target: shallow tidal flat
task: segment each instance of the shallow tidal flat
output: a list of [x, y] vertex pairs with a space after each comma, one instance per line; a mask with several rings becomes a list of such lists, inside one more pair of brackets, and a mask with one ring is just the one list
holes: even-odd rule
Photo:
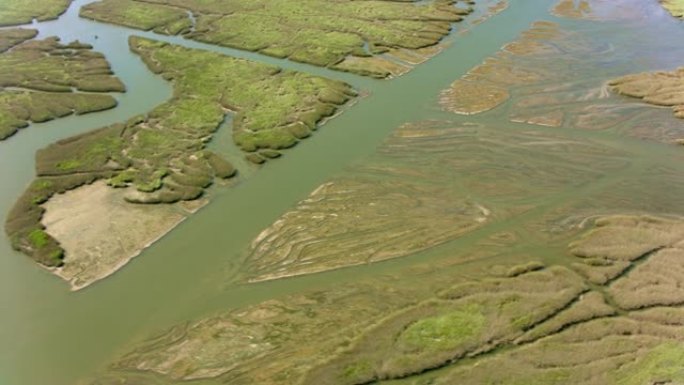
[[[413, 265], [392, 275], [376, 276], [349, 284], [269, 301], [178, 326], [146, 342], [120, 359], [93, 384], [157, 384], [196, 379], [198, 384], [227, 383], [360, 385], [374, 382], [410, 384], [451, 384], [467, 378], [469, 384], [515, 383], [526, 384], [627, 384], [674, 383], [684, 380], [683, 314], [684, 222], [680, 217], [610, 216], [597, 219], [594, 225], [555, 257], [556, 263], [535, 261], [503, 246], [487, 248], [487, 261], [463, 264], [453, 260]], [[594, 279], [610, 269], [610, 280]]]
[[[433, 0], [429, 1], [390, 1], [310, 0], [293, 2], [285, 0], [262, 0], [245, 2], [233, 0], [189, 1], [167, 0], [146, 1], [134, 0], [103, 0], [84, 6], [80, 16], [95, 20], [173, 35], [181, 34], [188, 38], [208, 43], [263, 53], [272, 56], [380, 78], [401, 75], [440, 51], [439, 42], [450, 33], [452, 24], [472, 12], [472, 1]], [[500, 6], [491, 8], [492, 13], [500, 10]]]
[[108, 62], [102, 54], [93, 51], [91, 46], [77, 42], [63, 44], [56, 38], [49, 38], [41, 40], [32, 40], [37, 34], [37, 30], [27, 29], [0, 29], [0, 140], [5, 140], [30, 124], [42, 122], [74, 114], [84, 114], [114, 108], [117, 104], [116, 99], [108, 92], [124, 92], [126, 87], [113, 75]]
[[385, 142], [376, 155], [362, 165], [358, 165], [318, 188], [307, 198], [265, 230], [252, 242], [247, 259], [250, 282], [310, 273], [406, 256], [448, 242], [476, 229], [523, 214], [571, 186], [579, 186], [599, 178], [609, 170], [618, 170], [626, 165], [625, 154], [598, 144], [534, 132], [516, 133], [501, 132], [479, 125], [432, 121], [402, 126]]
[[[441, 104], [444, 109], [458, 114], [473, 115], [494, 109], [512, 121], [552, 127], [563, 127], [596, 130], [616, 130], [631, 136], [671, 142], [684, 136], [682, 123], [659, 110], [626, 95], [634, 96], [656, 105], [673, 108], [676, 115], [681, 115], [681, 102], [676, 94], [681, 86], [681, 70], [623, 77], [628, 74], [624, 66], [605, 65], [608, 63], [627, 63], [651, 51], [656, 58], [658, 49], [678, 50], [678, 48], [663, 48], [638, 36], [642, 27], [638, 21], [622, 20], [627, 35], [634, 39], [623, 36], [620, 40], [599, 38], [603, 27], [600, 22], [573, 23], [564, 27], [552, 22], [537, 22], [517, 40], [504, 46], [501, 50], [470, 71], [441, 94]], [[676, 56], [661, 56], [663, 69], [675, 68], [682, 63], [668, 60]], [[651, 68], [658, 64], [650, 63]]]
[[[106, 127], [54, 143], [37, 153], [37, 178], [14, 206], [6, 222], [6, 230], [16, 248], [71, 281], [75, 290], [112, 273], [153, 240], [163, 235], [181, 220], [178, 208], [149, 207], [149, 214], [136, 215], [148, 205], [167, 205], [198, 200], [213, 183], [236, 176], [237, 170], [222, 155], [205, 149], [214, 134], [226, 120], [226, 115], [230, 114], [236, 150], [255, 163], [263, 163], [312, 134], [322, 120], [335, 114], [339, 107], [357, 95], [348, 84], [209, 52], [189, 49], [132, 36], [130, 46], [154, 72], [172, 82], [175, 91], [172, 99], [145, 115], [134, 117], [127, 122]], [[93, 222], [92, 227], [79, 239], [73, 239], [73, 231], [87, 224], [69, 217], [52, 202], [52, 198], [83, 214], [82, 219]], [[93, 199], [104, 201], [103, 213], [119, 212], [116, 216], [87, 214], [87, 208], [94, 204], [87, 199], [76, 199], [94, 189]], [[117, 237], [128, 237], [129, 243], [103, 252], [107, 247], [117, 243]], [[163, 217], [155, 227], [147, 224], [155, 212]], [[119, 204], [110, 203], [115, 199], [121, 199]], [[117, 227], [121, 232], [110, 230]]]

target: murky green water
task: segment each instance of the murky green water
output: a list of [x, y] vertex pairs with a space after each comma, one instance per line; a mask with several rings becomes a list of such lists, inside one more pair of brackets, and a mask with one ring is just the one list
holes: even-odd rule
[[[512, 0], [509, 10], [451, 39], [453, 43], [445, 52], [400, 78], [390, 81], [378, 81], [253, 54], [81, 20], [77, 16], [78, 7], [91, 0], [75, 1], [68, 13], [57, 21], [38, 24], [42, 36], [58, 35], [65, 40], [78, 39], [92, 44], [105, 54], [130, 91], [119, 97], [120, 107], [111, 111], [32, 126], [0, 146], [0, 211], [4, 216], [33, 175], [33, 153], [54, 140], [116, 122], [146, 111], [170, 96], [171, 90], [163, 80], [151, 74], [136, 56], [128, 52], [127, 37], [134, 34], [271, 63], [349, 82], [371, 93], [281, 159], [256, 172], [245, 172], [234, 188], [215, 191], [216, 199], [208, 208], [199, 212], [112, 277], [79, 293], [70, 293], [64, 283], [12, 250], [4, 237], [0, 242], [0, 385], [70, 385], [103, 368], [105, 364], [139, 340], [175, 323], [311, 288], [321, 288], [395, 270], [422, 261], [441, 258], [448, 251], [466, 252], [480, 239], [526, 220], [520, 217], [484, 229], [430, 251], [392, 261], [297, 278], [250, 285], [232, 283], [241, 272], [247, 246], [258, 233], [332, 175], [372, 154], [378, 145], [400, 124], [436, 118], [478, 122], [508, 130], [545, 130], [549, 129], [505, 122], [504, 107], [478, 118], [460, 118], [440, 111], [436, 104], [440, 91], [538, 20], [556, 20], [547, 13], [554, 0]], [[539, 208], [525, 215], [538, 216], [589, 191], [607, 191], [625, 181], [635, 184], [654, 176], [644, 172], [664, 165], [684, 176], [681, 149], [625, 137], [610, 131], [586, 131], [567, 129], [559, 133], [568, 138], [585, 138], [628, 152], [633, 158], [621, 171], [589, 186], [578, 186], [542, 201]], [[643, 5], [643, 33], [636, 35], [619, 22], [601, 24], [600, 39], [613, 50], [633, 43], [651, 47], [649, 54], [627, 56], [602, 64], [626, 72], [673, 68], [682, 62], [682, 50], [663, 49], [684, 40], [684, 27], [653, 4]], [[648, 194], [653, 206], [665, 210], [677, 209], [670, 198], [682, 186], [678, 183], [670, 184], [674, 190], [660, 197]], [[218, 135], [215, 146], [229, 149], [230, 135]], [[560, 20], [561, 24], [579, 23], [593, 29], [591, 22]], [[663, 171], [658, 188], [669, 185]], [[529, 250], [544, 255], [544, 250]]]

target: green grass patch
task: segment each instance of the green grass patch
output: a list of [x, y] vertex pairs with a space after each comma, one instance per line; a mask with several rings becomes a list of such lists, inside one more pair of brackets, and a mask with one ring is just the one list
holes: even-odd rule
[[41, 229], [37, 229], [32, 231], [28, 234], [28, 238], [31, 243], [34, 247], [39, 249], [43, 248], [47, 245], [49, 241], [49, 237], [45, 231]]
[[397, 341], [400, 346], [407, 350], [448, 350], [453, 349], [461, 344], [468, 339], [478, 334], [483, 328], [485, 322], [485, 318], [479, 306], [475, 305], [468, 305], [462, 309], [438, 316], [419, 320], [409, 326], [400, 336]]
[[684, 382], [684, 344], [680, 342], [664, 343], [658, 346], [652, 350], [643, 358], [625, 367], [616, 374], [616, 384], [622, 385], [663, 384]]
[[[332, 67], [350, 56], [366, 57], [382, 53], [391, 48], [417, 49], [436, 44], [450, 32], [452, 23], [461, 20], [464, 11], [454, 7], [452, 1], [438, 0], [419, 5], [409, 1], [342, 1], [310, 0], [303, 2], [284, 0], [252, 0], [248, 2], [217, 0], [191, 0], [182, 2], [174, 0], [160, 0], [152, 2], [141, 0], [101, 0], [84, 7], [80, 15], [97, 20], [147, 30], [153, 29], [159, 32], [173, 34], [183, 34], [192, 39], [219, 45], [260, 52], [269, 55], [322, 66]], [[190, 31], [188, 11], [192, 12], [197, 21], [194, 30]], [[367, 74], [376, 75], [370, 66]], [[370, 53], [366, 48], [371, 47]]]

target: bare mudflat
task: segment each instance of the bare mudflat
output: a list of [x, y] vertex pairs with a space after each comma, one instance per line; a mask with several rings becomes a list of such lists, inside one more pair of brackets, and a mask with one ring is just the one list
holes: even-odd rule
[[128, 203], [123, 199], [124, 191], [111, 188], [101, 181], [57, 195], [44, 204], [45, 212], [42, 222], [46, 228], [46, 232], [60, 241], [61, 245], [69, 256], [62, 267], [53, 269], [54, 273], [68, 281], [73, 291], [81, 289], [116, 272], [144, 249], [171, 230], [205, 202], [199, 202], [190, 204], [160, 205], [140, 205]]

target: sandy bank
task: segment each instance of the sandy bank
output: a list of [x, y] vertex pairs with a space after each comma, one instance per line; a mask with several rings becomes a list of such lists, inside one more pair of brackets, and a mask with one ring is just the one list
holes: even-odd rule
[[206, 203], [206, 201], [167, 205], [137, 205], [128, 203], [123, 200], [124, 190], [110, 188], [103, 182], [98, 182], [53, 197], [43, 205], [46, 211], [42, 221], [48, 233], [57, 239], [66, 252], [65, 265], [52, 271], [58, 276], [69, 282], [72, 290], [79, 290], [114, 273], [152, 244], [173, 229], [191, 213]]

